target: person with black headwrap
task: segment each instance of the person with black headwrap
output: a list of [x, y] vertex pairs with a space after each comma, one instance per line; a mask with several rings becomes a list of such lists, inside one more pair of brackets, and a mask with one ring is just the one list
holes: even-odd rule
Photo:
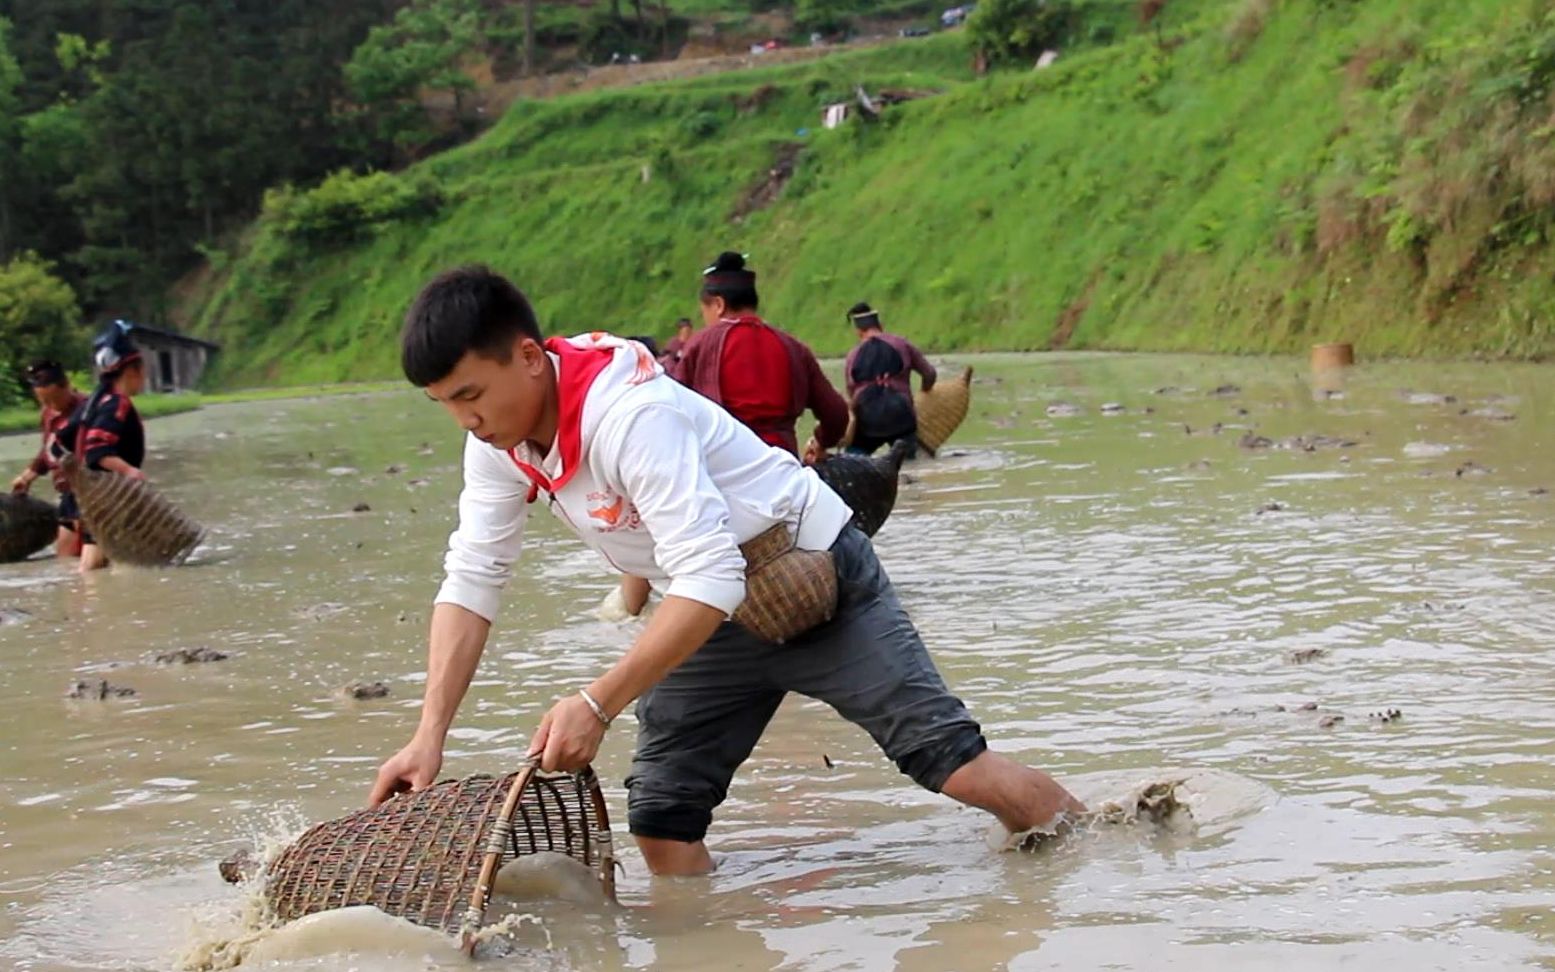
[[906, 440], [915, 447], [917, 422], [910, 381], [912, 372], [919, 372], [923, 391], [931, 390], [937, 378], [937, 371], [917, 347], [902, 336], [885, 332], [878, 312], [867, 303], [859, 302], [849, 310], [848, 318], [858, 332], [859, 341], [846, 357], [844, 364], [848, 394], [855, 421], [855, 433], [847, 451], [867, 455], [898, 440]]
[[[71, 453], [88, 468], [115, 473], [133, 479], [145, 479], [141, 470], [146, 454], [144, 426], [131, 399], [144, 388], [144, 364], [139, 350], [130, 336], [131, 324], [116, 320], [94, 343], [94, 361], [99, 373], [98, 387], [81, 405], [63, 430], [57, 435], [54, 449], [57, 454]], [[85, 572], [107, 566], [106, 554], [87, 532], [83, 531], [80, 570]]]
[[692, 338], [669, 373], [678, 380], [724, 407], [768, 444], [799, 456], [795, 424], [807, 409], [821, 422], [815, 437], [821, 452], [837, 444], [847, 432], [848, 406], [826, 378], [810, 348], [796, 338], [762, 320], [757, 314], [756, 274], [747, 268], [743, 255], [725, 251], [703, 273], [700, 298], [701, 312], [707, 327]]
[[40, 449], [29, 465], [11, 484], [12, 493], [27, 493], [35, 480], [49, 474], [60, 497], [58, 516], [60, 523], [55, 552], [61, 557], [77, 555], [79, 548], [79, 515], [74, 496], [51, 449], [57, 435], [69, 422], [84, 398], [73, 386], [62, 365], [54, 360], [38, 360], [27, 369], [26, 379], [41, 407], [40, 422], [43, 440]]

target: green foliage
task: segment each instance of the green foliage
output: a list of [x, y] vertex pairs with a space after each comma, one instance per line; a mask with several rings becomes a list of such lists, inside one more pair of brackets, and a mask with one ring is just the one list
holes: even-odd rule
[[980, 0], [967, 26], [968, 42], [974, 51], [986, 59], [989, 64], [1030, 63], [1045, 50], [1062, 48], [1078, 20], [1075, 8], [1066, 0]]
[[[21, 106], [20, 91], [22, 76], [19, 64], [10, 51], [11, 23], [0, 16], [0, 173], [12, 173], [17, 171], [21, 155]], [[13, 240], [13, 213], [19, 201], [12, 178], [0, 177], [0, 259], [7, 258], [17, 244]]]
[[73, 284], [88, 310], [155, 316], [164, 308], [167, 283], [196, 262], [196, 243], [215, 240], [238, 222], [252, 217], [265, 188], [286, 181], [310, 182], [342, 164], [384, 164], [388, 157], [355, 133], [361, 119], [338, 112], [348, 102], [341, 66], [373, 24], [383, 21], [403, 0], [271, 0], [263, 4], [169, 0], [5, 0], [0, 6], [14, 18], [10, 50], [21, 70], [17, 111], [0, 110], [14, 132], [8, 146], [21, 162], [0, 158], [0, 258], [18, 240], [56, 262], [60, 275]]
[[94, 44], [77, 34], [62, 33], [57, 36], [55, 55], [61, 69], [68, 79], [71, 75], [78, 75], [88, 91], [100, 87], [105, 79], [102, 67], [110, 55], [112, 45], [106, 40], [100, 40]]
[[364, 42], [355, 51], [343, 70], [352, 94], [365, 111], [377, 137], [412, 159], [438, 134], [420, 100], [424, 91], [447, 91], [454, 99], [456, 110], [461, 96], [475, 86], [473, 80], [460, 68], [473, 52], [480, 35], [480, 13], [477, 0], [416, 0], [398, 11], [391, 24], [372, 28]]
[[594, 64], [610, 63], [614, 59], [624, 59], [635, 53], [640, 57], [647, 53], [647, 38], [640, 35], [635, 26], [618, 12], [607, 10], [595, 11], [584, 23], [579, 41], [579, 53], [586, 62]]
[[22, 400], [27, 393], [20, 380], [22, 371], [30, 360], [41, 357], [70, 361], [81, 356], [77, 344], [79, 337], [79, 313], [75, 296], [68, 284], [53, 275], [51, 265], [31, 253], [23, 253], [0, 266], [0, 405]]
[[312, 246], [333, 246], [361, 239], [388, 223], [420, 219], [435, 213], [444, 202], [441, 189], [427, 172], [420, 171], [405, 175], [377, 172], [359, 175], [343, 169], [327, 177], [319, 186], [305, 192], [286, 187], [266, 193], [261, 218], [280, 235]]
[[[396, 323], [421, 281], [452, 263], [481, 259], [514, 276], [555, 332], [606, 326], [662, 335], [692, 306], [697, 270], [724, 247], [750, 251], [761, 274], [762, 309], [828, 354], [844, 350], [850, 334], [832, 322], [860, 298], [888, 306], [891, 325], [936, 350], [1048, 347], [1292, 351], [1335, 337], [1355, 341], [1365, 354], [1555, 354], [1555, 136], [1549, 128], [1550, 82], [1541, 53], [1554, 34], [1550, 0], [1487, 4], [1424, 0], [1272, 4], [1234, 61], [1228, 55], [1229, 26], [1248, 9], [1244, 0], [1176, 0], [1144, 31], [1116, 4], [1077, 2], [1072, 40], [1055, 66], [971, 79], [964, 41], [957, 33], [876, 47], [804, 64], [518, 104], [482, 138], [422, 163], [451, 199], [435, 215], [380, 223], [363, 239], [301, 260], [299, 243], [257, 226], [201, 314], [200, 329], [226, 343], [219, 381], [287, 382], [394, 376]], [[821, 106], [860, 85], [944, 93], [886, 109], [880, 123], [818, 132]], [[784, 145], [803, 141], [794, 175], [769, 203], [753, 208]], [[1115, 43], [1087, 50], [1078, 42], [1110, 24]], [[705, 115], [722, 122], [713, 137], [693, 137]], [[748, 108], [760, 87], [773, 89], [757, 111]]]
[[836, 36], [846, 34], [851, 28], [853, 23], [854, 5], [847, 0], [798, 0], [794, 14], [794, 25], [800, 31], [806, 33], [814, 32], [826, 36]]

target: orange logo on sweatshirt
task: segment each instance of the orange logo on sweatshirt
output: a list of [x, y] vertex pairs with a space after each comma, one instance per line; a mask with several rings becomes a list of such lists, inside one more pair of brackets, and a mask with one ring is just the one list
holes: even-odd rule
[[645, 347], [640, 342], [631, 342], [631, 346], [636, 350], [636, 365], [633, 377], [629, 380], [629, 384], [635, 385], [640, 384], [655, 377], [655, 360]]
[[618, 495], [612, 504], [604, 505], [588, 510], [587, 515], [591, 518], [599, 520], [608, 527], [615, 527], [619, 521], [624, 508], [624, 498]]
[[623, 497], [609, 490], [588, 493], [586, 499], [588, 504], [586, 508], [587, 516], [594, 521], [596, 529], [603, 533], [611, 533], [620, 530], [635, 530], [641, 528], [642, 520], [635, 506], [626, 502]]

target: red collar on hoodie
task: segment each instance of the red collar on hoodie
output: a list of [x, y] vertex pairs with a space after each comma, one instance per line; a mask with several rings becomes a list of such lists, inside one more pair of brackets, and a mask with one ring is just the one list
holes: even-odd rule
[[558, 357], [557, 379], [558, 413], [556, 445], [559, 450], [562, 468], [561, 474], [553, 480], [538, 469], [519, 459], [516, 447], [508, 451], [513, 463], [532, 481], [527, 501], [534, 502], [541, 487], [553, 495], [567, 484], [579, 469], [581, 461], [582, 412], [587, 395], [595, 379], [612, 363], [615, 348], [579, 348], [562, 337], [551, 337], [544, 342], [545, 349]]

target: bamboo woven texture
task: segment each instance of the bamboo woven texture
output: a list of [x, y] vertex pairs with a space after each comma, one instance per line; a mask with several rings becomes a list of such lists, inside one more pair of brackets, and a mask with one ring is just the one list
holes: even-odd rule
[[0, 562], [22, 561], [50, 544], [56, 538], [58, 522], [56, 509], [48, 503], [28, 495], [6, 494], [0, 497]]
[[831, 551], [809, 551], [796, 548], [784, 524], [777, 525], [740, 546], [746, 561], [747, 596], [733, 616], [734, 621], [765, 641], [781, 644], [831, 619], [835, 612], [838, 595], [838, 583]]
[[608, 898], [614, 900], [614, 860], [604, 799], [592, 769], [566, 774], [541, 774], [530, 768], [503, 777], [477, 776], [442, 782], [416, 793], [394, 797], [377, 807], [313, 826], [264, 869], [264, 893], [276, 917], [283, 922], [338, 908], [367, 905], [416, 924], [462, 936], [467, 951], [482, 924], [496, 871], [517, 857], [546, 851], [564, 853], [595, 871]]
[[84, 466], [71, 457], [66, 457], [64, 466], [78, 502], [84, 527], [112, 560], [142, 566], [168, 566], [182, 563], [204, 537], [204, 528], [184, 514], [146, 482]]
[[927, 392], [921, 391], [914, 397], [918, 423], [917, 436], [920, 444], [932, 455], [938, 451], [965, 419], [970, 404], [970, 391], [973, 369], [968, 366], [957, 379], [946, 382], [938, 382]]
[[837, 454], [816, 463], [814, 467], [819, 477], [841, 497], [853, 511], [852, 523], [867, 535], [873, 536], [889, 517], [897, 497], [900, 469], [909, 448], [909, 442], [898, 440], [887, 455], [877, 457]]

